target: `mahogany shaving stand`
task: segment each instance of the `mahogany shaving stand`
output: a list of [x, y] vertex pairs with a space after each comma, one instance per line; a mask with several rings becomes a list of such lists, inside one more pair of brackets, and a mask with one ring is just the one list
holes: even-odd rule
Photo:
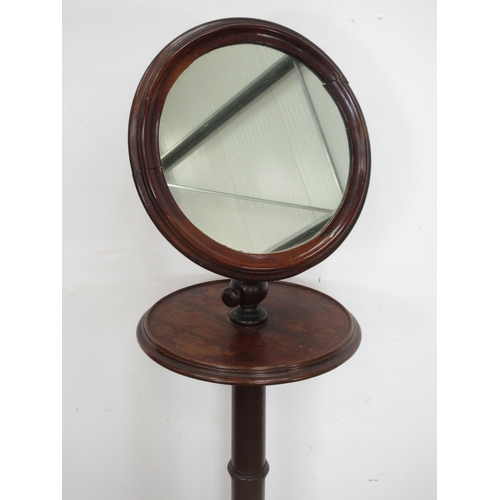
[[358, 348], [361, 338], [361, 330], [355, 318], [341, 305], [329, 296], [305, 287], [283, 282], [271, 282], [265, 303], [268, 319], [264, 324], [249, 327], [235, 324], [229, 319], [227, 307], [221, 301], [221, 292], [228, 284], [227, 280], [199, 284], [180, 290], [161, 299], [142, 317], [137, 329], [139, 343], [147, 355], [164, 367], [186, 376], [206, 381], [232, 385], [232, 451], [228, 469], [232, 482], [232, 500], [265, 500], [265, 478], [269, 470], [265, 455], [265, 386], [298, 381], [317, 376], [335, 368], [350, 358]]

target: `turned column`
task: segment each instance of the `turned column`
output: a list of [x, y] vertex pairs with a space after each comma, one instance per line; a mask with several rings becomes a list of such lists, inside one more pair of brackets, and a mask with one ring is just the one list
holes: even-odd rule
[[265, 386], [232, 386], [232, 446], [231, 459], [228, 465], [228, 470], [232, 480], [232, 500], [265, 500], [265, 478], [270, 469], [265, 457]]

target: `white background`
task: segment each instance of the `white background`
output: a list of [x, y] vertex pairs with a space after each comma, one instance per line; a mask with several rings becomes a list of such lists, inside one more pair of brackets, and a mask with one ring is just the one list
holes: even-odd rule
[[234, 16], [263, 18], [297, 30], [327, 52], [344, 72], [363, 109], [370, 133], [373, 160], [371, 185], [363, 213], [348, 239], [327, 261], [290, 280], [334, 296], [356, 316], [363, 330], [363, 343], [354, 357], [340, 368], [316, 379], [268, 389], [268, 424], [267, 457], [272, 469], [265, 483], [269, 500], [345, 499], [418, 500], [436, 498], [436, 312], [435, 251], [436, 87], [435, 6], [433, 1], [235, 1], [201, 2], [67, 0], [64, 5], [63, 88], [63, 216], [64, 242], [63, 341], [63, 495], [65, 500], [207, 499], [230, 498], [230, 480], [225, 468], [230, 454], [230, 388], [181, 377], [158, 366], [141, 351], [135, 339], [135, 327], [141, 315], [159, 298], [179, 288], [217, 277], [188, 261], [167, 243], [151, 223], [137, 196], [129, 167], [127, 147], [128, 116], [134, 92], [149, 62], [169, 41], [191, 27], [210, 20]]

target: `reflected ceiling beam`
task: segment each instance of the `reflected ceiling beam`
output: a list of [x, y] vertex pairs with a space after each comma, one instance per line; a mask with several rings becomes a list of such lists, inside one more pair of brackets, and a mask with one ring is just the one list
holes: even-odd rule
[[306, 227], [265, 251], [262, 253], [271, 253], [283, 251], [294, 247], [306, 242], [318, 234], [324, 227], [326, 222], [334, 216], [335, 212], [331, 210], [329, 214], [314, 222]]
[[278, 61], [220, 108], [206, 120], [195, 129], [171, 150], [161, 158], [163, 170], [165, 170], [172, 166], [190, 151], [227, 121], [289, 72], [294, 66], [294, 58], [286, 56]]
[[330, 217], [333, 213], [332, 209], [316, 207], [307, 205], [304, 205], [268, 199], [251, 197], [234, 193], [229, 193], [205, 189], [169, 183], [168, 184], [168, 188], [199, 193], [236, 199], [249, 202], [260, 203], [274, 205], [290, 208], [305, 210], [316, 212], [327, 213]]

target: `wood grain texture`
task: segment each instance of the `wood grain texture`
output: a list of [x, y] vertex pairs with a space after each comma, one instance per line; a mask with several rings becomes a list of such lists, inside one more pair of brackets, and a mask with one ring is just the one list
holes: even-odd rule
[[206, 381], [235, 385], [267, 385], [293, 382], [313, 377], [334, 369], [352, 356], [360, 344], [361, 330], [355, 318], [341, 305], [329, 296], [303, 286], [282, 282], [270, 282], [268, 295], [263, 303], [268, 313], [268, 321], [263, 325], [248, 327], [237, 325], [229, 320], [228, 312], [219, 295], [230, 282], [223, 280], [200, 284], [177, 291], [160, 300], [142, 317], [137, 329], [139, 343], [148, 356], [164, 367], [181, 374]]

